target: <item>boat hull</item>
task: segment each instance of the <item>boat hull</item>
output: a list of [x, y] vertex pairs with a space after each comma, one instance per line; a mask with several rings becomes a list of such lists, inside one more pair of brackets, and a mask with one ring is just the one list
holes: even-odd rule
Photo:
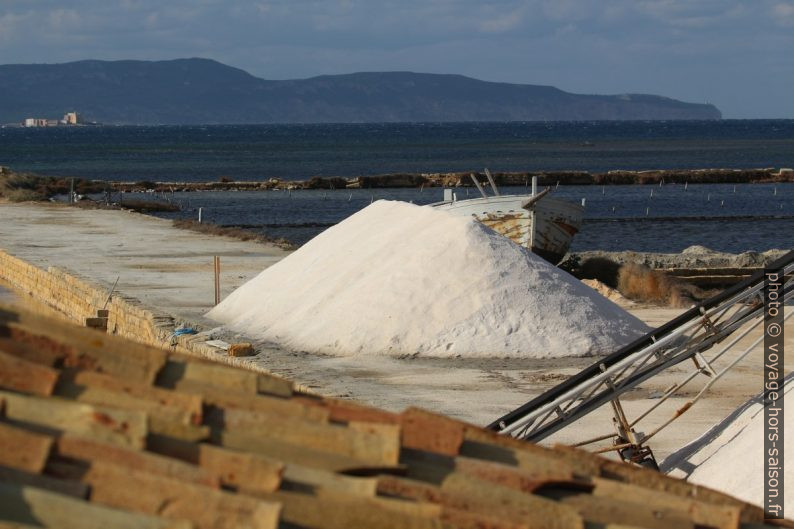
[[441, 202], [430, 205], [457, 215], [470, 216], [492, 229], [554, 264], [558, 263], [568, 251], [573, 238], [579, 230], [583, 221], [584, 208], [577, 204], [549, 197], [545, 197], [537, 202], [528, 210], [521, 207], [532, 195], [502, 195], [483, 198]]

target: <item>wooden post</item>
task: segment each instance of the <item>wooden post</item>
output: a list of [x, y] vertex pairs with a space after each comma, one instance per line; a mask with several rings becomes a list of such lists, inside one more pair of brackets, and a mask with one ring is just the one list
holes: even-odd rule
[[218, 305], [220, 302], [220, 256], [214, 256], [214, 275], [215, 297], [215, 305]]

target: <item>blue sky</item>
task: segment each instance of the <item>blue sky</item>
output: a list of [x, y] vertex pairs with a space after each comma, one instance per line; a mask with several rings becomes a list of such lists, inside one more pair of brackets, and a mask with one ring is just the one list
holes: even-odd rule
[[794, 118], [794, 0], [506, 0], [495, 2], [468, 0], [324, 0], [221, 1], [215, 0], [0, 0], [0, 63], [49, 63], [85, 59], [169, 59], [183, 57], [209, 57], [268, 79], [302, 78], [322, 74], [398, 70], [439, 73], [459, 73], [484, 80], [553, 85], [570, 92], [603, 94], [653, 93], [693, 102], [712, 102], [720, 108], [726, 118]]

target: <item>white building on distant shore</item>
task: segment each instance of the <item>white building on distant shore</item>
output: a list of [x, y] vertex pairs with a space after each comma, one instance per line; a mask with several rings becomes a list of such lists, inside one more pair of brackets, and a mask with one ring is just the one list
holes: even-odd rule
[[77, 112], [69, 112], [64, 115], [63, 119], [59, 120], [42, 118], [25, 118], [22, 123], [24, 127], [48, 127], [64, 125], [77, 125], [81, 123], [80, 117]]

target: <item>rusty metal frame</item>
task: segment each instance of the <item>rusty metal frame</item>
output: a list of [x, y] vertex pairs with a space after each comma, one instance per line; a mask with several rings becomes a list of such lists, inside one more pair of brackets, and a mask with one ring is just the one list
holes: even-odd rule
[[[715, 382], [751, 352], [761, 341], [757, 339], [750, 347], [733, 356], [725, 355], [763, 320], [763, 275], [762, 270], [743, 283], [701, 304], [632, 344], [599, 362], [491, 424], [489, 428], [504, 434], [531, 441], [540, 441], [609, 402], [612, 407], [614, 432], [578, 442], [575, 446], [590, 445], [612, 439], [612, 446], [595, 448], [597, 452], [617, 451], [623, 455], [629, 453], [632, 460], [638, 457], [654, 458], [646, 442], [692, 407]], [[652, 377], [687, 360], [692, 360], [692, 368], [681, 381], [667, 388], [661, 398], [631, 421], [627, 418], [620, 402], [620, 396]], [[637, 434], [637, 425], [699, 375], [709, 378], [704, 388], [690, 401], [648, 434]], [[794, 252], [791, 252], [769, 267], [783, 269], [785, 294], [794, 291]], [[741, 333], [714, 354], [706, 353], [736, 331]]]

